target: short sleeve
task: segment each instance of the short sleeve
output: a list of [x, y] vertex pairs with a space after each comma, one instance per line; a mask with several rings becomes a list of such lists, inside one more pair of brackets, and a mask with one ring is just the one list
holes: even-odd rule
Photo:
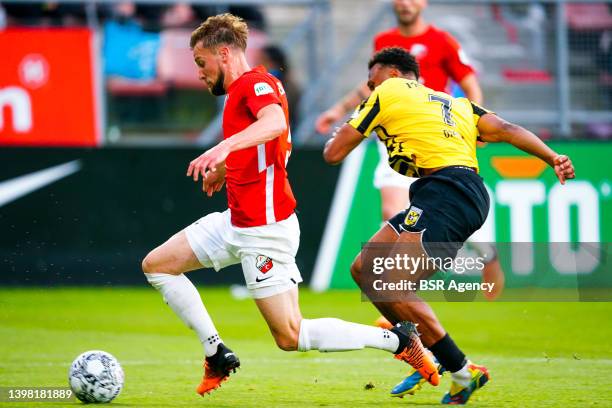
[[273, 88], [277, 85], [263, 76], [259, 76], [253, 79], [246, 87], [244, 91], [246, 105], [254, 117], [257, 117], [258, 111], [267, 106], [273, 104], [282, 104], [277, 94]]
[[483, 115], [490, 113], [495, 114], [495, 113], [491, 111], [486, 109], [475, 103], [470, 101], [473, 113], [473, 118], [475, 126]]
[[474, 72], [467, 56], [456, 39], [449, 34], [445, 32], [446, 45], [445, 66], [450, 77], [457, 83], [461, 82], [466, 76]]
[[381, 107], [380, 100], [380, 95], [377, 88], [367, 100], [362, 103], [355, 111], [347, 123], [358, 131], [358, 132], [367, 137], [372, 131], [376, 127], [380, 124], [381, 117], [380, 108]]
[[[474, 126], [478, 127], [478, 123], [481, 117], [489, 113], [494, 114], [496, 114], [494, 112], [486, 109], [475, 103], [470, 101], [470, 103], [472, 108], [473, 116], [472, 114]], [[477, 139], [478, 141], [482, 141], [478, 135]]]

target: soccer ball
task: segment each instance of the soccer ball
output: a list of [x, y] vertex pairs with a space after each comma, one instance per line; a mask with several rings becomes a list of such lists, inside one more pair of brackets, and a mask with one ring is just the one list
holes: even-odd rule
[[69, 371], [69, 384], [76, 397], [83, 402], [88, 403], [107, 403], [113, 400], [120, 392], [123, 386], [124, 380], [124, 373], [118, 361], [110, 354], [106, 352], [97, 350], [93, 350], [82, 353], [74, 360]]

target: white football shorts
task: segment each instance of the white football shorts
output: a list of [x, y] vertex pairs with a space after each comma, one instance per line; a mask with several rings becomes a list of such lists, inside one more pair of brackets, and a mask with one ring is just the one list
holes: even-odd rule
[[299, 245], [300, 229], [297, 217], [294, 213], [288, 218], [273, 224], [254, 227], [240, 228], [233, 226], [230, 219], [230, 209], [223, 212], [217, 212], [209, 214], [190, 225], [185, 230], [188, 241], [195, 255], [204, 267], [211, 267], [218, 271], [227, 266], [241, 263], [246, 284], [253, 298], [257, 299], [269, 297], [286, 291], [296, 286], [303, 280], [295, 262], [295, 258]]

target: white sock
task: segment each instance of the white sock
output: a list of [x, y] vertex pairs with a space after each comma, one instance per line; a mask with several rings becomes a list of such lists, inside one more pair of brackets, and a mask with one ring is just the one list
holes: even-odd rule
[[217, 346], [222, 341], [206, 309], [196, 288], [188, 278], [184, 275], [175, 275], [160, 273], [144, 273], [150, 284], [161, 293], [165, 302], [181, 319], [185, 324], [196, 332], [204, 347], [206, 357], [216, 354]]
[[451, 373], [452, 379], [454, 382], [464, 387], [466, 387], [470, 384], [471, 380], [471, 374], [468, 369], [468, 366], [469, 362], [467, 362], [460, 370], [455, 372]]
[[362, 349], [366, 347], [384, 350], [394, 353], [399, 346], [399, 338], [393, 333], [387, 330], [376, 327], [353, 323], [334, 318], [322, 318], [318, 319], [302, 319], [299, 334], [298, 347], [298, 351], [318, 350], [321, 352], [331, 352], [355, 350]]

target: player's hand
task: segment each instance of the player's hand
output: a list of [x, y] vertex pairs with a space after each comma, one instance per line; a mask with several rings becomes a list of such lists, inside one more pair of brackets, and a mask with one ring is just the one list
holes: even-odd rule
[[206, 177], [206, 171], [216, 171], [220, 164], [224, 163], [230, 152], [229, 145], [223, 142], [221, 142], [198, 157], [190, 162], [187, 172], [187, 177], [192, 177], [195, 182], [199, 181], [199, 176]]
[[344, 115], [339, 109], [331, 108], [324, 112], [319, 115], [316, 121], [315, 128], [317, 132], [321, 134], [326, 135], [330, 132], [332, 125], [341, 120]]
[[565, 184], [566, 179], [575, 179], [575, 170], [573, 165], [569, 157], [565, 155], [558, 155], [553, 159], [554, 165], [554, 170], [561, 184]]
[[225, 183], [225, 167], [220, 165], [216, 171], [208, 171], [205, 175], [203, 179], [203, 190], [208, 197], [212, 197], [213, 194], [220, 191]]

